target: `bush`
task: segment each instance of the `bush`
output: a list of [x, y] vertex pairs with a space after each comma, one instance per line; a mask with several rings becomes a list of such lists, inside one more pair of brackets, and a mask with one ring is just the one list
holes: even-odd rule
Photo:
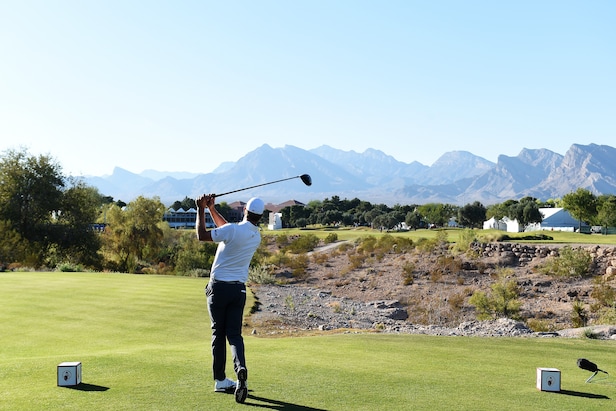
[[476, 235], [474, 229], [465, 229], [460, 231], [458, 240], [454, 247], [455, 251], [462, 253], [466, 253], [472, 250], [472, 245], [476, 240]]
[[616, 306], [612, 307], [605, 307], [600, 310], [599, 309], [598, 315], [599, 314], [597, 321], [598, 325], [599, 324], [611, 325], [616, 324]]
[[308, 258], [305, 254], [300, 254], [289, 260], [289, 266], [292, 270], [292, 276], [296, 279], [300, 280], [305, 279], [308, 275], [307, 268], [309, 263]]
[[571, 319], [573, 327], [577, 328], [586, 326], [588, 321], [588, 317], [583, 303], [579, 300], [575, 300], [572, 307]]
[[406, 285], [412, 285], [414, 281], [413, 273], [415, 269], [415, 264], [411, 263], [412, 262], [408, 262], [402, 267], [403, 271], [403, 275], [402, 273], [403, 280], [403, 284]]
[[190, 269], [189, 276], [192, 277], [198, 278], [205, 277], [209, 277], [210, 275], [210, 270], [208, 269], [199, 268], [195, 268], [191, 270]]
[[255, 284], [275, 284], [276, 280], [275, 276], [271, 273], [269, 267], [261, 265], [257, 265], [259, 266], [254, 266], [250, 267], [249, 271], [248, 282]]
[[82, 266], [78, 264], [66, 263], [62, 263], [57, 266], [57, 271], [64, 272], [80, 272], [84, 271]]
[[586, 251], [580, 248], [576, 249], [571, 248], [571, 246], [565, 246], [560, 249], [559, 255], [548, 259], [547, 261], [538, 268], [539, 272], [544, 274], [551, 275], [558, 277], [583, 277], [589, 274], [592, 261], [591, 255]]
[[338, 235], [335, 233], [329, 233], [326, 237], [324, 241], [327, 244], [335, 243], [338, 239]]
[[533, 318], [531, 318], [527, 320], [526, 324], [531, 331], [536, 332], [547, 332], [552, 331], [552, 325], [546, 320], [539, 319]]
[[317, 236], [313, 234], [308, 234], [306, 235], [302, 235], [290, 242], [290, 243], [285, 249], [292, 253], [297, 254], [309, 252], [314, 250], [318, 244], [319, 240]]
[[491, 292], [488, 294], [482, 291], [475, 291], [468, 302], [476, 308], [478, 315], [478, 319], [483, 320], [493, 318], [502, 317], [514, 319], [519, 319], [519, 314], [521, 303], [518, 299], [519, 293], [517, 282], [513, 279], [508, 280], [507, 276], [514, 272], [512, 269], [506, 269], [504, 268], [499, 271], [499, 280], [490, 286]]

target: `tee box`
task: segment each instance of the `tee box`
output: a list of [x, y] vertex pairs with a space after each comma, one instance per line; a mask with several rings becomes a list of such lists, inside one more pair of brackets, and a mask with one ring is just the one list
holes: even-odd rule
[[57, 370], [57, 386], [75, 386], [81, 383], [82, 369], [81, 362], [63, 362], [58, 365]]
[[544, 391], [549, 391], [556, 392], [560, 391], [561, 374], [559, 369], [554, 368], [537, 368], [537, 389]]

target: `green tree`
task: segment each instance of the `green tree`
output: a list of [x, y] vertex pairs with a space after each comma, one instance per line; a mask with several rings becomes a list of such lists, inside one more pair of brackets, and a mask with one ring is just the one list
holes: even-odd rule
[[486, 208], [480, 202], [476, 201], [474, 203], [465, 205], [458, 210], [458, 221], [460, 225], [464, 227], [477, 228], [482, 228], [483, 223], [486, 219]]
[[175, 272], [182, 275], [187, 275], [196, 270], [210, 270], [216, 250], [217, 245], [215, 243], [198, 241], [193, 232], [182, 234], [175, 259]]
[[489, 219], [493, 217], [497, 220], [501, 220], [505, 217], [509, 217], [509, 210], [511, 206], [518, 203], [518, 201], [510, 199], [502, 203], [499, 203], [488, 206], [486, 210], [486, 219]]
[[0, 271], [4, 271], [10, 263], [24, 261], [26, 256], [26, 245], [18, 232], [14, 230], [8, 222], [0, 220]]
[[44, 250], [48, 245], [48, 229], [51, 221], [52, 213], [60, 209], [63, 188], [65, 184], [60, 165], [48, 156], [30, 156], [24, 148], [20, 151], [10, 150], [5, 152], [0, 163], [0, 219], [11, 223], [11, 228], [18, 232], [22, 238], [31, 243], [39, 243]]
[[516, 220], [523, 229], [532, 223], [539, 223], [544, 219], [539, 209], [536, 199], [532, 197], [526, 197], [517, 202], [511, 204], [508, 209], [508, 217]]
[[159, 254], [163, 232], [161, 225], [165, 207], [157, 197], [150, 199], [140, 196], [122, 209], [115, 205], [111, 206], [107, 212], [108, 225], [104, 235], [104, 247], [111, 261], [115, 262], [117, 271], [128, 272], [135, 272], [138, 262], [142, 260], [151, 262]]
[[609, 195], [603, 195], [598, 197], [597, 202], [597, 208], [598, 212], [597, 217], [597, 222], [601, 225], [605, 227], [616, 227], [616, 196], [611, 194]]
[[563, 208], [567, 210], [575, 218], [579, 220], [579, 229], [581, 229], [582, 221], [589, 223], [593, 221], [597, 214], [597, 198], [593, 193], [586, 189], [578, 188], [575, 192], [567, 194], [563, 197], [561, 203]]
[[55, 242], [58, 246], [55, 256], [59, 262], [70, 262], [76, 264], [82, 264], [91, 268], [100, 269], [102, 261], [98, 252], [101, 246], [100, 236], [92, 230], [92, 224], [99, 219], [102, 205], [105, 199], [96, 188], [88, 186], [81, 181], [71, 181], [72, 186], [63, 192], [60, 208], [55, 214], [54, 222]]
[[435, 203], [429, 203], [419, 206], [418, 209], [419, 213], [431, 224], [435, 224], [437, 226], [445, 226], [449, 219], [457, 214], [457, 207], [449, 204]]
[[407, 213], [405, 218], [405, 222], [407, 226], [411, 229], [415, 229], [419, 228], [421, 224], [422, 218], [421, 214], [416, 210]]

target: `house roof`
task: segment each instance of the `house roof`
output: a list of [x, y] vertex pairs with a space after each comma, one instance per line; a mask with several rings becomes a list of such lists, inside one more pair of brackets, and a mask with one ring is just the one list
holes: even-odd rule
[[296, 200], [288, 200], [288, 201], [275, 205], [271, 203], [269, 203], [264, 207], [270, 211], [275, 213], [278, 212], [284, 208], [297, 205], [300, 206], [305, 206], [305, 204], [300, 202]]
[[544, 219], [546, 219], [564, 210], [563, 208], [539, 208], [539, 210], [543, 216]]

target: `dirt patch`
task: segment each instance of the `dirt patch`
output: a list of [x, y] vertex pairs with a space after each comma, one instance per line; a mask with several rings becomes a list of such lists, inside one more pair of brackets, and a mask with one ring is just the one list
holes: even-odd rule
[[[477, 245], [473, 258], [454, 252], [446, 245], [427, 250], [412, 249], [401, 253], [394, 249], [387, 252], [357, 254], [356, 245], [337, 243], [316, 250], [310, 254], [306, 265], [299, 274], [286, 267], [280, 267], [275, 271], [278, 285], [256, 285], [252, 287], [258, 300], [258, 309], [247, 321], [251, 332], [265, 334], [288, 333], [300, 331], [352, 330], [427, 333], [445, 335], [525, 335], [534, 333], [528, 325], [539, 325], [544, 334], [572, 328], [573, 303], [580, 300], [588, 310], [592, 302], [593, 278], [556, 279], [539, 273], [535, 267], [557, 253], [559, 246]], [[477, 314], [469, 299], [477, 289], [487, 292], [505, 267], [518, 286], [521, 305], [519, 320], [512, 323], [477, 321]], [[605, 274], [606, 267], [616, 263], [616, 252], [613, 247], [585, 246], [593, 257], [594, 277]]]

